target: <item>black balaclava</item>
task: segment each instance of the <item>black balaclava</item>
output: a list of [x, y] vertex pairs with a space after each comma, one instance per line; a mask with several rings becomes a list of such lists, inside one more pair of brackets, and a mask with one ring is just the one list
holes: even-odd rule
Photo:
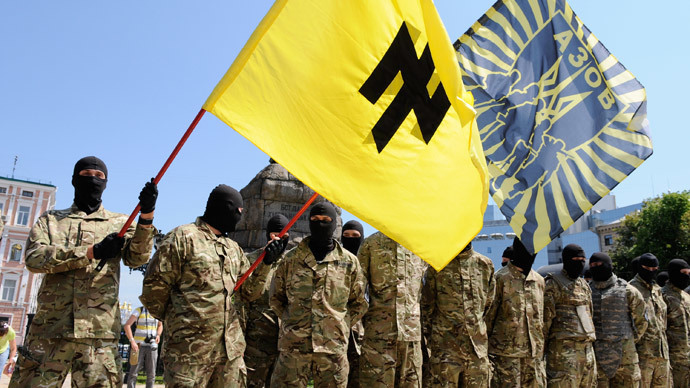
[[[80, 159], [75, 165], [72, 180], [72, 184], [75, 189], [74, 202], [78, 209], [88, 214], [95, 212], [101, 205], [101, 196], [106, 187], [108, 172], [105, 163], [100, 159], [94, 156], [90, 156]], [[105, 175], [107, 179], [102, 179], [92, 176], [80, 176], [79, 172], [88, 169], [92, 169], [102, 171]]]
[[220, 184], [213, 189], [209, 196], [204, 214], [201, 218], [205, 222], [217, 229], [224, 235], [235, 230], [235, 226], [241, 219], [241, 209], [243, 206], [243, 200], [241, 194], [233, 188], [224, 184]]
[[515, 236], [512, 248], [512, 254], [511, 263], [516, 266], [522, 269], [522, 274], [526, 277], [529, 273], [535, 260], [536, 254], [531, 254], [519, 239]]
[[639, 271], [639, 256], [630, 261], [630, 268], [632, 272], [632, 276], [634, 277]]
[[658, 273], [656, 277], [656, 282], [660, 285], [658, 286], [663, 287], [669, 279], [669, 273], [666, 271], [662, 271]]
[[669, 281], [675, 286], [683, 290], [690, 285], [690, 275], [681, 272], [682, 269], [690, 269], [690, 265], [684, 260], [680, 259], [674, 259], [669, 262], [668, 267], [668, 271]]
[[266, 227], [266, 236], [269, 243], [271, 240], [270, 233], [277, 233], [281, 232], [283, 228], [285, 228], [289, 222], [287, 218], [281, 214], [277, 214], [272, 217], [269, 220]]
[[343, 235], [341, 235], [341, 239], [343, 247], [350, 252], [356, 256], [364, 235], [363, 227], [357, 220], [351, 220], [343, 225], [342, 231], [343, 233], [347, 230], [355, 230], [360, 233], [360, 237], [346, 237]]
[[508, 261], [510, 261], [513, 259], [514, 255], [514, 251], [512, 246], [508, 246], [504, 251], [502, 255], [502, 260], [503, 258], [507, 258], [510, 260], [506, 261], [502, 261], [501, 265], [504, 267], [507, 265]]
[[584, 260], [571, 260], [575, 257], [586, 257], [583, 249], [579, 245], [573, 244], [569, 244], [563, 248], [562, 254], [563, 268], [567, 273], [570, 278], [575, 279], [579, 277], [582, 273], [585, 265]]
[[[328, 253], [335, 248], [335, 243], [333, 239], [333, 234], [337, 225], [337, 214], [333, 205], [327, 202], [321, 202], [312, 206], [309, 216], [310, 218], [309, 225], [311, 236], [309, 246], [317, 262], [322, 261]], [[311, 217], [317, 215], [325, 215], [331, 218], [331, 222], [321, 221], [312, 221]]]
[[639, 257], [638, 266], [638, 273], [642, 279], [651, 284], [655, 281], [656, 270], [652, 271], [642, 268], [642, 266], [653, 267], [658, 267], [659, 265], [658, 259], [651, 253], [645, 253]]
[[[600, 252], [592, 254], [589, 260], [590, 266], [589, 270], [591, 274], [594, 281], [605, 281], [609, 279], [613, 274], [613, 267], [612, 260], [607, 254]], [[592, 266], [592, 264], [597, 262], [601, 262], [601, 265], [597, 266]]]

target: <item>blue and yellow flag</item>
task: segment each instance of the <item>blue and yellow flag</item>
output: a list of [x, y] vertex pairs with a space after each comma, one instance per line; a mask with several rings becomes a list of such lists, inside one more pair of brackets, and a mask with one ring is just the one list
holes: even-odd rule
[[204, 107], [263, 150], [308, 186], [408, 248], [439, 270], [467, 245], [481, 228], [488, 195], [487, 173], [470, 94], [463, 91], [460, 69], [451, 43], [431, 0], [278, 0], [257, 28], [226, 74], [209, 97]]
[[455, 43], [465, 86], [474, 96], [479, 130], [488, 165], [492, 196], [516, 233], [531, 251], [539, 251], [588, 210], [653, 153], [646, 115], [646, 94], [644, 88], [583, 24], [564, 0], [507, 0], [499, 1]]

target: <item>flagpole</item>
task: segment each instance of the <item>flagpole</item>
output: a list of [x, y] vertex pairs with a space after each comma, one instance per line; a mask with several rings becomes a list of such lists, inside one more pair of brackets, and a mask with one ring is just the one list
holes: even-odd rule
[[[154, 183], [158, 184], [170, 165], [177, 155], [184, 144], [191, 134], [206, 111], [202, 107], [172, 152], [154, 179]], [[118, 234], [119, 237], [123, 237], [129, 227], [132, 223], [134, 219], [141, 209], [140, 203], [138, 203]], [[94, 271], [100, 272], [109, 259], [107, 258], [102, 258]]]
[[[315, 192], [289, 222], [281, 231], [277, 237], [282, 238], [298, 219], [318, 196], [319, 194]], [[262, 262], [264, 258], [266, 253], [265, 248], [257, 259], [251, 266], [241, 277], [237, 282], [235, 286], [233, 291], [237, 291], [244, 282], [258, 266]]]

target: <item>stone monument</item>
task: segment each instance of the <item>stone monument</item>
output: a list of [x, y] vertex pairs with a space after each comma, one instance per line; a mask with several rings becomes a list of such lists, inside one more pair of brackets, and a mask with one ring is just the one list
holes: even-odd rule
[[[312, 189], [305, 185], [283, 167], [272, 160], [269, 164], [252, 179], [247, 186], [240, 190], [244, 203], [243, 215], [234, 232], [229, 235], [235, 241], [248, 253], [267, 244], [265, 227], [269, 219], [277, 214], [282, 214], [290, 220], [314, 193]], [[309, 234], [308, 208], [291, 228], [289, 232], [292, 241], [297, 241]], [[342, 226], [341, 209], [336, 206], [336, 211], [338, 215], [337, 226], [334, 237], [339, 239]], [[313, 203], [328, 201], [320, 195]], [[290, 243], [289, 248], [295, 245]]]

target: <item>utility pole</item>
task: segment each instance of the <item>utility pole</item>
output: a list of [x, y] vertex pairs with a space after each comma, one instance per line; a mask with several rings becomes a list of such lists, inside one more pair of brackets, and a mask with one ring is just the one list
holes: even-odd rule
[[19, 156], [15, 155], [13, 168], [12, 173], [12, 179], [14, 179], [15, 175], [15, 171], [18, 159], [18, 157]]

